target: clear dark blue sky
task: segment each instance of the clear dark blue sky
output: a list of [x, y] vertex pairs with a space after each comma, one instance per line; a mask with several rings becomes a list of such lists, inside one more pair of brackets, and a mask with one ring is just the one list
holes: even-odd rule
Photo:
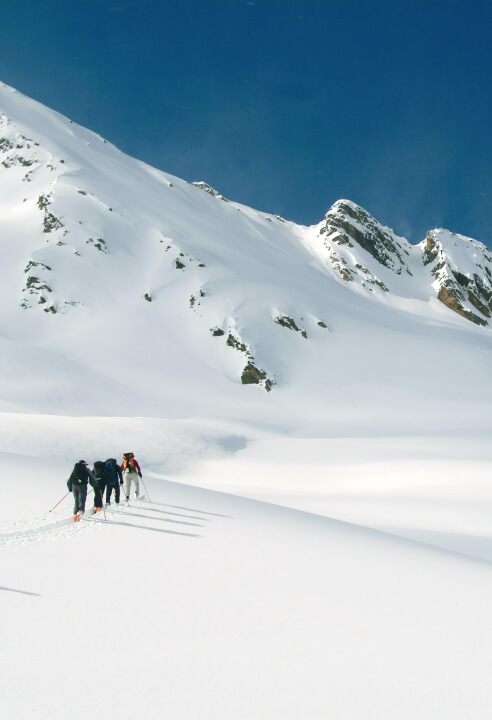
[[491, 0], [87, 0], [2, 0], [0, 32], [0, 80], [106, 137], [129, 154], [187, 180], [206, 180], [228, 198], [306, 224], [318, 223], [334, 200], [344, 197], [361, 204], [383, 222], [415, 242], [423, 239], [426, 229], [442, 226], [492, 244], [492, 140], [492, 4]]

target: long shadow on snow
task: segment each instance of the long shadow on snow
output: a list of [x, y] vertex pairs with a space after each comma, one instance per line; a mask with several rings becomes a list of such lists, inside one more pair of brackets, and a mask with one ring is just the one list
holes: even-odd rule
[[119, 525], [132, 528], [146, 530], [160, 533], [176, 535], [187, 537], [195, 538], [199, 538], [203, 537], [202, 535], [168, 530], [146, 526], [143, 526], [132, 523], [129, 523], [117, 520], [112, 520], [111, 524], [115, 525]]
[[135, 517], [143, 519], [147, 519], [164, 522], [182, 525], [198, 527], [202, 527], [204, 526], [197, 523], [193, 523], [182, 521], [175, 520], [168, 518], [163, 518], [150, 516], [138, 513], [134, 513], [125, 511], [121, 511], [120, 515]]
[[193, 515], [192, 516], [188, 515], [184, 515], [180, 513], [177, 513], [169, 511], [156, 509], [151, 507], [145, 506], [145, 511], [151, 511], [157, 513], [175, 516], [175, 517], [179, 517], [196, 520], [199, 520], [203, 522], [210, 522], [211, 518], [200, 517]]
[[152, 504], [170, 508], [182, 510], [199, 513], [203, 515], [208, 515], [216, 517], [228, 518], [232, 518], [232, 516], [223, 514], [208, 512], [204, 511], [194, 508], [183, 507], [164, 503], [154, 502]]
[[10, 588], [2, 586], [0, 586], [0, 591], [7, 591], [26, 595], [31, 596], [42, 597], [41, 595], [37, 593]]

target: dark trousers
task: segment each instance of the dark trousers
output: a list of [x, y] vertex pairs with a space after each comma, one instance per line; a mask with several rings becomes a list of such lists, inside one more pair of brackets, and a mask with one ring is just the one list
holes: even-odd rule
[[111, 500], [111, 495], [114, 488], [115, 494], [115, 502], [118, 503], [120, 502], [120, 486], [117, 481], [116, 485], [113, 485], [108, 483], [106, 487], [106, 503], [109, 503]]
[[98, 479], [99, 487], [94, 488], [94, 507], [102, 507], [104, 491], [106, 486], [105, 482], [102, 479]]
[[74, 484], [72, 488], [73, 495], [74, 499], [74, 516], [79, 511], [85, 512], [85, 508], [87, 493], [87, 484]]

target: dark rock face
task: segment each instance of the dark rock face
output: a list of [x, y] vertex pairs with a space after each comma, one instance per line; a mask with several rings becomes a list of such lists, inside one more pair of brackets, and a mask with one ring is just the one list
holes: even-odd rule
[[[492, 316], [492, 255], [483, 244], [467, 238], [460, 238], [459, 243], [454, 234], [443, 230], [434, 230], [429, 232], [423, 245], [422, 257], [424, 265], [429, 267], [438, 287], [438, 299], [451, 309], [476, 324], [484, 326], [488, 325], [488, 321]], [[473, 258], [467, 268], [458, 267], [446, 245], [458, 247], [466, 242], [469, 246], [468, 254]]]
[[430, 231], [427, 235], [426, 240], [425, 246], [423, 252], [423, 261], [424, 265], [432, 264], [439, 256], [440, 248], [436, 239]]
[[[323, 240], [328, 263], [344, 281], [357, 283], [367, 290], [398, 291], [398, 285], [393, 282], [388, 271], [397, 276], [408, 275], [414, 277], [410, 267], [421, 276], [417, 250], [392, 230], [383, 226], [364, 209], [348, 200], [340, 200], [331, 207], [319, 231], [319, 235]], [[423, 270], [428, 267], [430, 274], [430, 284], [439, 300], [449, 308], [475, 324], [486, 326], [492, 317], [492, 253], [480, 242], [441, 229], [428, 232], [426, 239], [420, 246]], [[371, 255], [371, 260], [360, 249]], [[357, 256], [362, 262], [356, 261]], [[385, 282], [379, 276], [380, 272]]]
[[266, 373], [263, 370], [259, 369], [251, 363], [248, 363], [245, 367], [241, 376], [241, 382], [246, 385], [251, 384], [261, 384], [265, 388], [266, 392], [270, 392], [275, 384], [275, 380], [268, 377]]
[[451, 309], [467, 319], [479, 325], [487, 325], [487, 322], [473, 313], [464, 309], [462, 304], [463, 296], [460, 297], [460, 294], [455, 292], [454, 288], [449, 289], [444, 286], [440, 288], [438, 295], [438, 299]]
[[300, 332], [303, 338], [307, 339], [307, 334], [305, 330], [297, 326], [297, 325], [294, 319], [287, 316], [277, 316], [273, 321], [283, 327], [287, 328], [296, 332]]
[[389, 292], [388, 281], [388, 271], [394, 276], [412, 275], [406, 257], [410, 255], [411, 245], [403, 238], [398, 237], [394, 231], [383, 226], [364, 209], [348, 200], [340, 200], [330, 208], [319, 230], [319, 235], [324, 249], [321, 253], [327, 265], [346, 282], [352, 282], [371, 292]]
[[353, 247], [354, 241], [377, 260], [382, 265], [399, 275], [405, 271], [411, 274], [403, 256], [409, 252], [405, 247], [403, 238], [398, 238], [394, 232], [384, 227], [364, 209], [349, 201], [341, 200], [334, 204], [327, 214], [325, 224], [319, 232], [340, 245], [346, 245]]

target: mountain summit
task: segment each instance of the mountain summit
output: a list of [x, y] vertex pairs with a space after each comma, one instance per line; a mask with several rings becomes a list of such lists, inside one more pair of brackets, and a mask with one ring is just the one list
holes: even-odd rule
[[[425, 357], [432, 363], [461, 343], [460, 360], [483, 369], [475, 347], [491, 347], [490, 322], [492, 311], [492, 254], [482, 243], [442, 230], [431, 230], [419, 245], [412, 245], [348, 199], [335, 202], [319, 225], [307, 228], [228, 200], [206, 183], [188, 183], [128, 157], [104, 139], [4, 85], [0, 85], [0, 241], [2, 245], [1, 298], [2, 378], [0, 396], [4, 408], [83, 414], [91, 413], [186, 416], [212, 410], [222, 416], [264, 417], [266, 423], [277, 412], [287, 424], [319, 416], [341, 419], [355, 413], [367, 419], [382, 398], [400, 397], [404, 408], [414, 407], [415, 395], [403, 391], [400, 376], [393, 371], [413, 358]], [[407, 373], [409, 383], [425, 398], [430, 379], [416, 362]], [[433, 379], [432, 393], [445, 392], [449, 378]]]
[[[492, 253], [481, 242], [441, 229], [429, 231], [425, 240], [413, 247], [406, 239], [396, 235], [395, 231], [383, 226], [364, 209], [349, 200], [340, 200], [333, 205], [319, 229], [326, 255], [326, 259], [346, 282], [354, 281], [363, 287], [373, 290], [375, 285], [385, 292], [389, 292], [389, 287], [397, 295], [403, 285], [392, 276], [410, 275], [415, 278], [413, 294], [417, 298], [427, 295], [430, 299], [434, 295], [448, 307], [476, 324], [486, 326], [492, 314]], [[365, 258], [370, 270], [360, 262]], [[380, 279], [383, 274], [388, 281], [387, 285]], [[369, 256], [374, 260], [367, 262]]]

